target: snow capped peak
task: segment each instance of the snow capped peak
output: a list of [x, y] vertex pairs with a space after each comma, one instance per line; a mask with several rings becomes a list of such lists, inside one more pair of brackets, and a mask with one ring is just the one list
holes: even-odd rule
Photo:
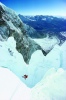
[[2, 6], [6, 6], [4, 4], [0, 2], [1, 7]]
[[6, 6], [0, 2], [0, 10], [2, 13], [2, 10], [5, 10]]
[[44, 20], [46, 20], [46, 18], [41, 19]]
[[7, 8], [9, 7], [7, 7], [2, 3], [0, 1], [0, 5], [3, 9]]
[[9, 12], [9, 13], [14, 15], [15, 14], [17, 13], [13, 10], [7, 7], [2, 3], [0, 1], [0, 6], [2, 7], [1, 11], [3, 8], [4, 11]]
[[37, 20], [27, 19], [31, 21], [35, 21]]
[[[16, 12], [11, 9], [7, 7], [1, 3], [0, 4], [1, 4], [0, 9], [1, 7], [0, 12], [0, 19], [1, 17], [0, 24], [1, 22], [0, 28], [0, 32], [2, 39], [4, 36], [4, 39], [8, 39], [8, 37], [13, 36], [17, 43], [16, 47], [18, 51], [22, 54], [26, 63], [28, 63], [31, 55], [33, 51], [34, 52], [37, 48], [38, 50], [38, 45], [36, 45], [36, 43], [31, 40], [27, 35], [26, 31], [28, 31], [28, 29], [30, 30], [30, 27], [28, 28], [25, 28], [24, 25], [24, 24], [19, 17], [16, 13], [14, 13]], [[30, 48], [30, 50], [27, 49]]]

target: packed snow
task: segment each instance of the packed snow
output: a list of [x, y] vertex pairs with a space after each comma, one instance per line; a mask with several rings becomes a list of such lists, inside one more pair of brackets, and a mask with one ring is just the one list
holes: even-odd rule
[[[0, 66], [4, 67], [9, 69], [16, 74], [19, 78], [23, 79], [22, 77], [25, 73], [26, 75], [27, 65], [24, 61], [22, 56], [16, 49], [16, 43], [13, 37], [11, 37], [6, 41], [4, 42], [0, 41]], [[3, 64], [3, 62], [4, 62], [4, 63]]]
[[[38, 50], [33, 53], [30, 60], [29, 64], [26, 64], [23, 59], [23, 57], [16, 49], [16, 43], [13, 37], [9, 37], [7, 41], [0, 41], [0, 72], [1, 76], [0, 74], [0, 88], [1, 86], [0, 90], [1, 94], [0, 96], [1, 98], [5, 98], [4, 97], [8, 100], [12, 97], [12, 99], [10, 100], [14, 100], [18, 98], [19, 100], [23, 99], [24, 100], [66, 100], [66, 90], [65, 86], [66, 82], [66, 70], [66, 60], [65, 62], [66, 56], [66, 42], [61, 46], [60, 46], [56, 44], [54, 48], [46, 55], [48, 56], [44, 56], [41, 50]], [[13, 72], [16, 76], [14, 77], [18, 77], [22, 82], [26, 84], [26, 86], [20, 85], [19, 85], [20, 87], [16, 90], [15, 91], [14, 90], [17, 86], [16, 86], [17, 84], [15, 86], [13, 84], [15, 84], [13, 80], [11, 81], [13, 82], [12, 85], [9, 83], [9, 79], [11, 79], [12, 79], [11, 75], [8, 75]], [[26, 88], [28, 92], [29, 91], [27, 95], [28, 97], [28, 99], [24, 96], [24, 97], [22, 96], [26, 94], [20, 91], [26, 91]], [[9, 90], [10, 89], [12, 89], [9, 93], [9, 95], [7, 95]], [[6, 72], [2, 72], [3, 69]], [[11, 88], [13, 85], [14, 89]], [[29, 76], [27, 77], [25, 79], [25, 76]], [[3, 97], [3, 94], [5, 94], [5, 96]], [[19, 98], [20, 97], [22, 99], [19, 99]], [[6, 75], [6, 78], [3, 78], [5, 77]], [[14, 79], [15, 80], [16, 80], [16, 78]], [[10, 85], [6, 85], [9, 84], [10, 84]], [[13, 94], [13, 92], [12, 91], [15, 93]], [[6, 99], [1, 99], [4, 100]], [[9, 68], [9, 72], [8, 70]], [[10, 76], [10, 78], [8, 77]], [[6, 80], [6, 84], [5, 82]], [[15, 81], [17, 83], [19, 83], [17, 82]], [[23, 88], [24, 86], [24, 90]], [[7, 87], [7, 91], [6, 89]], [[11, 96], [13, 95], [13, 97]], [[3, 76], [4, 74], [4, 77]], [[28, 87], [30, 88], [27, 88]]]
[[56, 70], [52, 68], [52, 69], [49, 70], [44, 77], [41, 82], [38, 83], [32, 90], [32, 100], [66, 100], [66, 86], [65, 88], [66, 82], [66, 71], [65, 71], [61, 68], [59, 68], [56, 72]]
[[[28, 88], [25, 84], [20, 81], [18, 77], [9, 70], [5, 68], [0, 67], [0, 100], [30, 100], [30, 92], [31, 92], [30, 88]], [[26, 94], [27, 94], [27, 95], [26, 96]]]
[[61, 47], [62, 52], [61, 59], [61, 63], [60, 67], [64, 69], [65, 71], [66, 69], [66, 40], [63, 45]]

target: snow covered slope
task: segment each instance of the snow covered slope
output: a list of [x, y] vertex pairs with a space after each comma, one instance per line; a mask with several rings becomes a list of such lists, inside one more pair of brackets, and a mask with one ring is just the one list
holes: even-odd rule
[[32, 90], [32, 100], [66, 100], [66, 86], [65, 88], [66, 84], [66, 71], [65, 71], [61, 68], [60, 67], [57, 71], [54, 69], [50, 69], [46, 74], [42, 80], [42, 81], [37, 84]]
[[26, 81], [21, 77], [25, 74], [26, 74], [27, 69], [27, 65], [24, 61], [23, 57], [16, 49], [16, 42], [13, 37], [9, 37], [11, 38], [8, 38], [8, 40], [4, 42], [0, 41], [0, 66], [5, 67], [3, 68], [8, 68], [9, 69], [19, 77], [20, 79]]
[[[0, 67], [0, 100], [30, 100], [30, 94], [31, 90], [23, 83], [18, 79], [19, 78], [15, 76], [12, 72], [5, 68]], [[26, 96], [26, 94], [27, 94], [27, 95]]]
[[44, 56], [40, 50], [38, 50], [32, 54], [31, 61], [30, 59], [28, 70], [28, 75], [29, 77], [27, 81], [30, 80], [32, 80], [27, 83], [29, 83], [28, 86], [32, 87], [36, 85], [34, 84], [37, 84], [40, 80], [41, 82], [41, 80], [47, 71], [51, 68], [55, 68], [56, 70], [61, 67], [62, 60], [61, 55], [62, 57], [62, 49], [61, 51], [60, 46], [56, 45], [51, 51], [51, 52], [48, 53], [47, 56]]
[[63, 45], [61, 47], [62, 52], [61, 59], [62, 59], [61, 64], [61, 69], [62, 67], [65, 71], [66, 69], [66, 40]]

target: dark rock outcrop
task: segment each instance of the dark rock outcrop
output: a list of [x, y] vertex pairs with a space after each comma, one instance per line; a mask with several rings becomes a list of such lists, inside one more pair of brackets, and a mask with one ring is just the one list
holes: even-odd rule
[[0, 4], [0, 39], [1, 41], [6, 40], [9, 38], [7, 37], [13, 36], [16, 41], [16, 48], [18, 51], [19, 52], [22, 54], [24, 59], [26, 63], [29, 63], [29, 61], [33, 52], [36, 50], [40, 49], [42, 48], [29, 37], [27, 36], [26, 31], [24, 27], [24, 24], [13, 10], [10, 9], [1, 3]]

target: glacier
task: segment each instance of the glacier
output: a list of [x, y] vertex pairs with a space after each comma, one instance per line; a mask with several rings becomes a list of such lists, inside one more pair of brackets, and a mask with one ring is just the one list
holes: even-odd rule
[[41, 83], [40, 81], [36, 86], [32, 88], [32, 93], [31, 91], [32, 95], [32, 99], [30, 100], [66, 100], [66, 86], [65, 88], [66, 82], [66, 71], [65, 71], [61, 68], [60, 67], [57, 71], [53, 68], [51, 68], [46, 74], [42, 80], [41, 79]]
[[[57, 44], [52, 51], [45, 57], [42, 52], [41, 50], [38, 50], [33, 53], [31, 57], [31, 59], [29, 63], [30, 64], [26, 64], [23, 59], [23, 57], [16, 49], [16, 42], [13, 37], [9, 37], [7, 41], [4, 42], [0, 41], [0, 66], [7, 68], [16, 74], [28, 87], [32, 87], [40, 81], [44, 75], [49, 69], [53, 67], [54, 68], [58, 69], [60, 67], [61, 63], [61, 57], [60, 57], [62, 53], [59, 46]], [[28, 77], [26, 81], [24, 80], [26, 79], [22, 78], [23, 74], [24, 76], [25, 74], [29, 76]]]
[[[29, 64], [26, 64], [24, 61], [23, 57], [16, 49], [16, 42], [13, 37], [9, 37], [7, 41], [0, 41], [0, 75], [1, 73], [0, 78], [1, 81], [0, 86], [0, 93], [1, 93], [0, 97], [4, 99], [2, 100], [5, 100], [5, 97], [8, 100], [15, 100], [15, 98], [21, 100], [23, 96], [24, 99], [22, 100], [66, 100], [66, 90], [65, 86], [66, 82], [66, 60], [65, 62], [66, 56], [66, 42], [63, 42], [65, 43], [61, 45], [63, 46], [55, 45], [55, 47], [45, 56], [44, 56], [41, 50], [38, 50], [33, 53], [30, 60]], [[26, 74], [29, 77], [25, 80], [22, 76]], [[27, 97], [26, 97], [21, 94], [25, 94], [27, 92], [23, 93], [24, 91], [28, 91]], [[11, 74], [9, 77], [9, 75], [10, 73], [13, 74], [13, 77], [15, 77], [14, 81]], [[15, 84], [18, 83], [19, 81], [21, 85], [17, 84], [19, 85]], [[9, 89], [11, 89], [9, 93], [8, 94]], [[11, 86], [14, 87], [12, 90]], [[11, 92], [15, 91], [14, 94]], [[14, 89], [17, 87], [18, 87], [18, 89]], [[4, 88], [6, 90], [1, 90]], [[4, 96], [3, 98], [3, 94], [5, 94]], [[9, 81], [10, 80], [11, 80], [13, 81]], [[11, 85], [8, 85], [9, 84]]]

